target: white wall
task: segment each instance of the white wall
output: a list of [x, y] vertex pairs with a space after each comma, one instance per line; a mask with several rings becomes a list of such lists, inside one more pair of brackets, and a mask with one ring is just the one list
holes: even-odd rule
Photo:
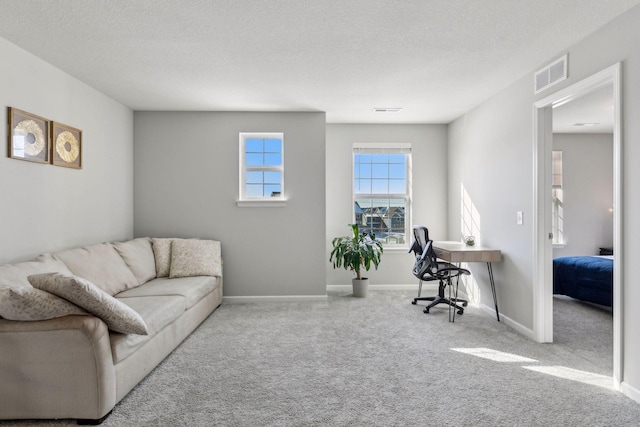
[[[456, 233], [456, 222], [452, 214], [459, 211], [459, 190], [461, 183], [468, 187], [482, 217], [483, 242], [502, 250], [506, 261], [495, 265], [497, 292], [502, 312], [526, 328], [532, 328], [533, 316], [533, 231], [530, 220], [533, 212], [533, 102], [589, 76], [618, 62], [622, 62], [623, 118], [622, 140], [623, 150], [623, 203], [621, 207], [623, 219], [624, 251], [616, 257], [625, 261], [622, 273], [624, 321], [623, 335], [623, 390], [640, 402], [640, 339], [632, 326], [640, 323], [640, 312], [633, 306], [640, 298], [640, 286], [634, 286], [634, 278], [640, 276], [640, 264], [633, 261], [640, 258], [640, 223], [637, 219], [640, 208], [640, 169], [636, 164], [640, 154], [640, 121], [632, 119], [640, 114], [640, 50], [636, 47], [640, 32], [640, 7], [636, 7], [571, 48], [559, 52], [556, 57], [569, 52], [569, 79], [534, 97], [533, 92], [533, 72], [507, 88], [451, 124], [449, 161], [450, 169], [450, 233]], [[491, 298], [486, 278], [480, 278], [479, 282], [483, 303], [491, 305]], [[515, 210], [523, 210], [525, 222], [523, 226], [515, 226]]]
[[0, 158], [0, 263], [25, 260], [47, 251], [54, 251], [82, 245], [130, 238], [133, 234], [133, 141], [133, 112], [127, 108], [5, 40], [0, 38], [0, 99], [4, 119], [0, 121], [0, 134], [7, 145], [7, 107], [13, 107], [81, 129], [83, 133], [83, 170], [78, 170], [7, 158], [7, 147]]
[[[159, 237], [197, 237], [221, 240], [224, 260], [225, 296], [251, 297], [256, 296], [311, 296], [326, 295], [325, 278], [325, 117], [325, 113], [226, 113], [204, 112], [135, 112], [135, 235]], [[237, 207], [239, 170], [239, 132], [284, 132], [285, 195], [289, 200], [286, 207], [255, 208]]]
[[609, 211], [613, 206], [613, 138], [611, 134], [570, 134], [562, 133], [553, 135], [553, 149], [563, 151], [563, 168], [564, 226], [565, 248], [554, 248], [552, 256], [599, 255], [599, 247], [613, 247], [613, 213]]
[[[346, 225], [353, 222], [352, 169], [352, 148], [354, 142], [389, 143], [412, 143], [413, 191], [412, 224], [426, 225], [430, 231], [430, 237], [435, 240], [444, 240], [447, 235], [447, 159], [447, 125], [382, 125], [360, 124], [327, 124], [326, 157], [326, 204], [327, 208], [326, 265], [327, 285], [349, 285], [354, 274], [343, 269], [334, 270], [329, 260], [332, 238], [351, 234], [351, 229]], [[411, 273], [411, 268], [415, 259], [407, 253], [410, 239], [406, 248], [385, 251], [378, 270], [372, 270], [367, 274], [371, 284], [397, 285], [402, 284], [417, 284], [417, 280]]]

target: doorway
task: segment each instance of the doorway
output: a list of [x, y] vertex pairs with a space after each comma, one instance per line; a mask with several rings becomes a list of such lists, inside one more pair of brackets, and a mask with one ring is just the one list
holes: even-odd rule
[[621, 288], [622, 255], [621, 186], [622, 174], [621, 143], [620, 64], [618, 63], [535, 103], [534, 108], [534, 244], [534, 332], [537, 342], [553, 342], [553, 289], [552, 266], [553, 251], [552, 246], [553, 230], [552, 209], [552, 160], [553, 138], [553, 108], [557, 108], [608, 86], [612, 87], [613, 97], [613, 213], [613, 252], [617, 254], [613, 277], [613, 378], [615, 387], [619, 388], [621, 377], [622, 319]]

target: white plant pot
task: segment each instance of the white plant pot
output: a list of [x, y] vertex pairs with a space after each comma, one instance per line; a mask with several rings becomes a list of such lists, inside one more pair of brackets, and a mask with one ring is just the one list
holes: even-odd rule
[[369, 280], [368, 278], [356, 279], [358, 278], [353, 278], [352, 280], [353, 294], [354, 297], [359, 297], [363, 298], [367, 296], [367, 295]]

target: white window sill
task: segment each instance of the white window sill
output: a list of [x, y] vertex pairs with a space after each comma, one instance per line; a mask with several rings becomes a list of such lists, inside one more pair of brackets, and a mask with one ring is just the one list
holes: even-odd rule
[[565, 247], [566, 245], [566, 243], [553, 243], [552, 246], [553, 249], [561, 249]]
[[236, 203], [238, 207], [285, 207], [288, 201], [284, 199], [278, 199], [274, 200], [270, 199], [257, 199], [255, 200], [237, 200]]
[[409, 250], [409, 246], [403, 246], [399, 245], [387, 246], [383, 244], [383, 247], [384, 253], [402, 253], [406, 254]]

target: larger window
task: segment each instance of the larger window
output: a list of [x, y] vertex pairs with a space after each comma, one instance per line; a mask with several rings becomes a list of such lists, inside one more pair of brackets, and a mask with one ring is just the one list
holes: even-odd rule
[[375, 234], [376, 238], [386, 245], [400, 245], [405, 246], [409, 243], [411, 200], [411, 148], [409, 144], [397, 145], [363, 144], [354, 144], [353, 151], [353, 174], [354, 220], [359, 224], [362, 231], [367, 231]]
[[240, 133], [240, 201], [284, 200], [284, 158], [283, 147], [284, 139], [282, 133]]

